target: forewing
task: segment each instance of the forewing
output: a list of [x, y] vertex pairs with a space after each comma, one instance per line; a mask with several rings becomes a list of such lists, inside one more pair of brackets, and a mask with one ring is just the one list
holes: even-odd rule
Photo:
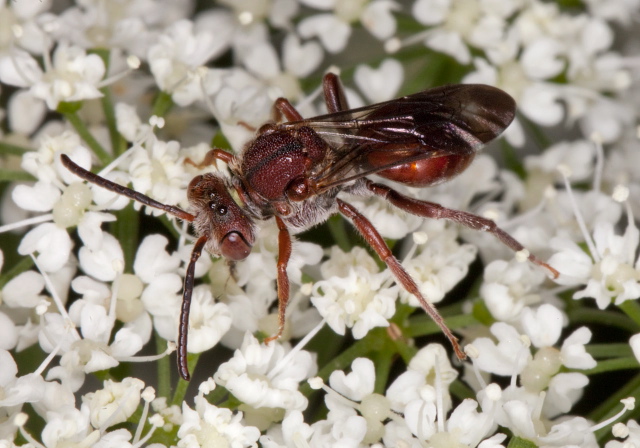
[[[500, 134], [511, 122], [515, 115], [515, 102], [508, 94], [492, 86], [467, 84], [443, 86], [375, 105], [316, 117], [302, 122], [287, 124], [291, 126], [302, 125], [310, 126], [329, 142], [334, 149], [314, 176], [315, 183], [321, 190], [404, 163], [452, 154], [465, 154], [476, 151]], [[366, 155], [373, 151], [382, 151], [397, 154], [396, 159], [402, 161], [383, 166], [368, 167]]]

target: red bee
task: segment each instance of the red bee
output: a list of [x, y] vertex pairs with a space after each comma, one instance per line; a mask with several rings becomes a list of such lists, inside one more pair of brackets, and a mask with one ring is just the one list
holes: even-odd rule
[[[178, 366], [180, 374], [186, 381], [190, 378], [186, 360], [189, 311], [194, 281], [195, 264], [203, 249], [232, 261], [242, 260], [248, 256], [255, 241], [255, 221], [275, 218], [279, 231], [279, 248], [277, 268], [279, 331], [266, 342], [276, 339], [283, 333], [286, 307], [289, 297], [289, 283], [286, 271], [292, 246], [290, 234], [303, 231], [326, 220], [335, 213], [340, 213], [350, 221], [386, 264], [400, 285], [417, 297], [422, 307], [439, 326], [450, 341], [458, 357], [465, 358], [456, 338], [444, 323], [439, 313], [421, 294], [416, 283], [393, 255], [378, 231], [357, 209], [336, 196], [342, 191], [363, 195], [376, 195], [405, 211], [423, 217], [450, 220], [474, 229], [490, 232], [514, 251], [524, 250], [523, 246], [489, 219], [406, 196], [366, 177], [373, 174], [415, 187], [425, 187], [447, 181], [466, 169], [480, 148], [503, 132], [515, 116], [516, 103], [508, 94], [494, 87], [483, 85], [451, 85], [435, 88], [386, 102], [350, 110], [339, 77], [328, 73], [322, 81], [328, 114], [305, 120], [287, 99], [279, 98], [273, 107], [278, 121], [262, 125], [255, 138], [237, 156], [218, 149], [209, 152], [200, 167], [219, 160], [227, 162], [231, 178], [212, 173], [196, 176], [188, 186], [188, 197], [193, 214], [176, 207], [160, 203], [140, 193], [102, 178], [79, 167], [65, 155], [60, 156], [64, 165], [81, 178], [192, 223], [198, 237], [186, 272], [178, 340]], [[528, 255], [529, 260], [547, 269], [557, 278], [558, 272], [534, 256]]]

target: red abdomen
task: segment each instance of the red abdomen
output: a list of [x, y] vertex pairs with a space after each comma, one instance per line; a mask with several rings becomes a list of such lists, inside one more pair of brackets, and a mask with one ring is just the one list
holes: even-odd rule
[[[375, 173], [382, 177], [414, 187], [425, 187], [434, 185], [448, 180], [459, 174], [467, 168], [474, 158], [475, 153], [469, 153], [465, 154], [455, 154], [438, 157], [423, 159], [411, 162], [403, 163]], [[374, 151], [367, 155], [367, 161], [370, 167], [392, 165], [400, 162], [404, 159], [409, 159], [420, 154], [409, 151], [400, 155], [396, 152]]]

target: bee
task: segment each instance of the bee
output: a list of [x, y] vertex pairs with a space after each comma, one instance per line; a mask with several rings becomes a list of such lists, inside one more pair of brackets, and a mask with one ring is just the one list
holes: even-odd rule
[[[524, 251], [523, 246], [489, 219], [404, 195], [385, 184], [377, 183], [369, 178], [372, 174], [413, 187], [428, 187], [450, 180], [469, 166], [478, 150], [501, 134], [515, 118], [516, 102], [504, 91], [487, 85], [465, 84], [442, 86], [374, 105], [350, 109], [339, 78], [330, 72], [322, 79], [328, 114], [304, 119], [288, 100], [280, 97], [274, 104], [276, 120], [262, 126], [240, 154], [234, 155], [219, 149], [211, 149], [200, 166], [206, 166], [220, 160], [229, 165], [230, 177], [209, 173], [196, 176], [187, 187], [191, 212], [153, 200], [147, 196], [98, 176], [78, 166], [65, 155], [61, 156], [62, 162], [71, 172], [90, 182], [191, 223], [197, 237], [185, 275], [178, 339], [178, 367], [181, 377], [188, 381], [187, 348], [189, 312], [194, 282], [195, 265], [203, 250], [232, 261], [244, 260], [249, 254], [256, 239], [256, 221], [275, 219], [279, 231], [278, 238], [277, 284], [279, 325], [277, 333], [265, 341], [272, 341], [280, 337], [284, 329], [286, 308], [289, 297], [289, 282], [286, 270], [292, 249], [291, 234], [301, 232], [325, 221], [337, 212], [349, 220], [386, 265], [401, 286], [417, 298], [421, 306], [443, 331], [460, 360], [466, 357], [458, 342], [435, 307], [422, 295], [415, 281], [400, 264], [372, 223], [353, 206], [337, 196], [341, 192], [379, 197], [406, 212], [425, 218], [446, 219], [480, 231], [490, 232], [514, 251]], [[557, 271], [533, 255], [528, 253], [528, 259], [558, 277]]]

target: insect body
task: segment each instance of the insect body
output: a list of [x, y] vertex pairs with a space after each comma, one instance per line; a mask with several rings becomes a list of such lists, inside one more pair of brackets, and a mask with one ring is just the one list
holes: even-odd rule
[[[387, 102], [349, 110], [338, 76], [328, 73], [322, 81], [328, 114], [305, 120], [285, 98], [278, 99], [274, 107], [278, 120], [260, 127], [256, 137], [238, 157], [215, 148], [206, 155], [202, 167], [221, 159], [229, 165], [231, 178], [212, 173], [196, 176], [187, 189], [192, 213], [164, 204], [84, 170], [62, 154], [62, 161], [68, 169], [86, 180], [192, 223], [198, 237], [186, 272], [178, 340], [178, 364], [180, 375], [189, 380], [186, 358], [189, 310], [194, 281], [195, 264], [203, 249], [234, 261], [242, 260], [248, 256], [255, 241], [255, 221], [275, 218], [279, 231], [279, 248], [277, 268], [279, 331], [266, 342], [279, 338], [284, 328], [286, 307], [289, 297], [289, 283], [286, 270], [291, 253], [291, 233], [299, 232], [323, 222], [332, 214], [339, 213], [348, 219], [387, 265], [400, 285], [417, 297], [422, 307], [436, 322], [450, 341], [458, 357], [465, 357], [457, 341], [435, 308], [422, 296], [416, 283], [393, 255], [377, 230], [356, 208], [336, 196], [342, 191], [383, 198], [402, 210], [423, 217], [451, 220], [471, 228], [490, 232], [515, 251], [524, 250], [523, 246], [489, 219], [406, 196], [385, 185], [373, 182], [367, 176], [374, 174], [415, 187], [425, 187], [447, 181], [464, 170], [482, 146], [499, 135], [514, 120], [515, 102], [507, 93], [493, 87], [482, 85], [453, 85], [436, 88]], [[557, 276], [557, 271], [530, 254], [529, 259]]]

